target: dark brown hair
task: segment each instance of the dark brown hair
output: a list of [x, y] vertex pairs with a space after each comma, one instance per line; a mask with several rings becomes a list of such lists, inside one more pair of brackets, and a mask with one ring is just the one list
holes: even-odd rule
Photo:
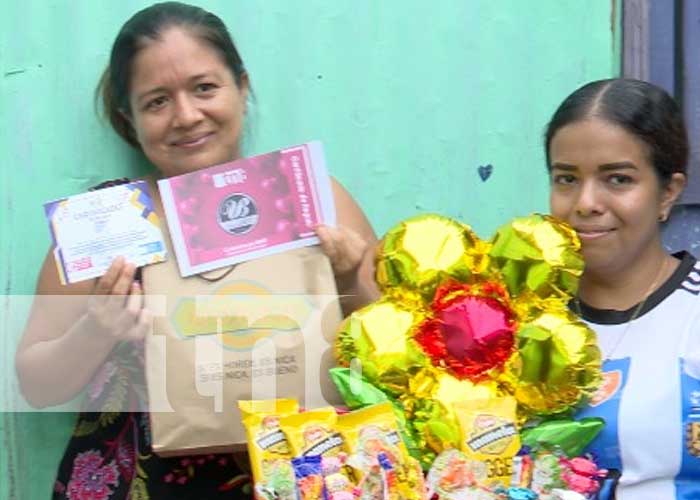
[[136, 13], [126, 22], [118, 34], [112, 47], [109, 63], [98, 84], [96, 91], [96, 98], [101, 99], [104, 113], [117, 133], [132, 146], [140, 148], [133, 129], [127, 117], [131, 115], [129, 100], [130, 82], [134, 56], [150, 41], [159, 40], [161, 35], [169, 28], [179, 27], [188, 29], [215, 49], [232, 73], [239, 88], [246, 75], [245, 68], [234, 42], [222, 20], [215, 15], [201, 8], [178, 2], [164, 2], [155, 4]]
[[686, 175], [689, 151], [687, 132], [680, 108], [674, 99], [662, 88], [647, 82], [633, 79], [615, 78], [588, 83], [575, 91], [565, 99], [556, 111], [548, 125], [545, 134], [545, 151], [548, 169], [551, 168], [550, 157], [550, 148], [553, 137], [561, 128], [571, 123], [593, 117], [597, 117], [622, 128], [646, 145], [648, 149], [651, 163], [659, 179], [665, 185], [674, 173], [682, 173]]

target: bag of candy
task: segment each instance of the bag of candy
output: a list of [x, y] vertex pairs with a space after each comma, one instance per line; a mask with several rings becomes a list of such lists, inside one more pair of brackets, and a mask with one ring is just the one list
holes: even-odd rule
[[280, 428], [279, 422], [281, 418], [298, 412], [298, 402], [292, 399], [280, 399], [263, 401], [238, 401], [247, 435], [249, 455], [257, 497], [261, 499], [296, 500], [295, 477], [291, 462], [292, 457], [285, 435]]

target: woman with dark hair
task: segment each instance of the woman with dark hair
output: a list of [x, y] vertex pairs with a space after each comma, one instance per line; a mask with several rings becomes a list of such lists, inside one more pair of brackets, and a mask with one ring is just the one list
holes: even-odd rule
[[621, 471], [617, 499], [652, 500], [696, 497], [700, 489], [700, 427], [700, 312], [697, 296], [700, 291], [700, 263], [686, 251], [671, 255], [662, 246], [660, 228], [685, 185], [689, 143], [679, 107], [665, 91], [647, 82], [625, 79], [610, 79], [587, 84], [566, 98], [551, 118], [545, 137], [545, 148], [551, 182], [550, 206], [552, 214], [570, 223], [580, 237], [585, 264], [578, 296], [570, 305], [597, 333], [604, 360], [602, 386], [580, 416], [603, 416], [607, 425], [590, 447], [603, 466]]
[[[150, 289], [146, 272], [143, 280], [133, 265], [117, 258], [105, 275], [97, 280], [62, 286], [50, 251], [39, 274], [36, 299], [15, 358], [22, 391], [30, 404], [39, 407], [66, 403], [86, 388], [88, 399], [102, 400], [108, 383], [115, 387], [102, 412], [81, 414], [59, 469], [53, 498], [77, 500], [243, 498], [251, 494], [248, 476], [240, 470], [230, 454], [164, 459], [151, 452], [148, 414], [120, 409], [133, 408], [140, 395], [130, 392], [139, 385], [128, 379], [141, 376], [141, 342], [150, 322], [142, 289]], [[238, 159], [250, 85], [249, 75], [224, 23], [217, 16], [200, 8], [176, 2], [155, 4], [135, 14], [122, 28], [113, 44], [109, 64], [98, 88], [107, 115], [116, 132], [131, 145], [141, 150], [163, 178]], [[363, 212], [338, 182], [332, 182], [339, 227], [321, 227], [317, 229], [323, 251], [329, 257], [346, 313], [375, 298], [376, 291], [372, 276], [372, 258], [367, 249], [377, 240]], [[57, 295], [70, 297], [57, 306]]]

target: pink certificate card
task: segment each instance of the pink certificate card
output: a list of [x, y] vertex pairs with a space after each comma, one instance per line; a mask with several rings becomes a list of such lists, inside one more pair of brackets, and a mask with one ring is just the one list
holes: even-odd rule
[[237, 263], [318, 243], [313, 229], [316, 224], [335, 225], [335, 210], [329, 176], [327, 172], [321, 143], [316, 141], [157, 181], [180, 272], [183, 277]]

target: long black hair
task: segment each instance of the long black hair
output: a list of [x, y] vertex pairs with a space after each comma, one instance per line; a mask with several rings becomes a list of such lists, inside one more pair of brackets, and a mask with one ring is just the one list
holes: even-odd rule
[[658, 177], [665, 185], [674, 173], [686, 174], [689, 151], [687, 132], [680, 108], [674, 99], [662, 88], [647, 82], [631, 79], [617, 78], [596, 81], [586, 84], [569, 95], [557, 109], [547, 127], [545, 134], [545, 151], [547, 162], [547, 167], [551, 169], [550, 156], [551, 142], [556, 133], [564, 126], [582, 120], [595, 117], [621, 127], [647, 146], [651, 163]]

